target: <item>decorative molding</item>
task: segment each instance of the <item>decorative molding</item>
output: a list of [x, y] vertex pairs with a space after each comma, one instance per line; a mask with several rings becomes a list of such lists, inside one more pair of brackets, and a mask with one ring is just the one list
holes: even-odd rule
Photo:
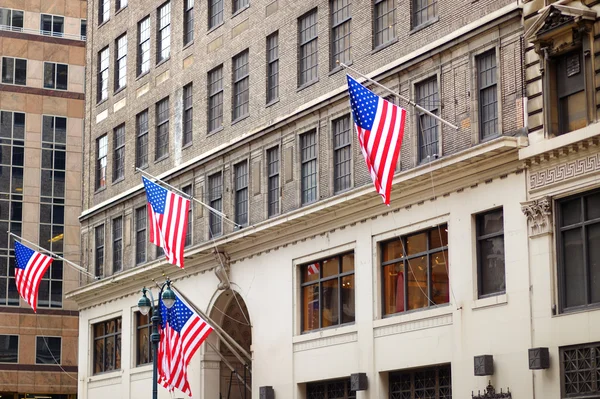
[[531, 190], [539, 188], [594, 172], [600, 171], [600, 153], [589, 155], [589, 156], [557, 165], [535, 172], [531, 172], [529, 178], [529, 189]]
[[70, 373], [78, 373], [78, 366], [68, 365], [63, 365], [62, 367], [58, 365], [49, 365], [27, 364], [0, 364], [0, 371], [22, 371], [45, 372], [52, 372], [61, 373], [65, 372]]
[[100, 388], [100, 387], [120, 385], [122, 382], [122, 378], [121, 374], [116, 376], [107, 378], [98, 379], [94, 379], [94, 377], [89, 378], [88, 387], [89, 389]]
[[53, 97], [78, 100], [85, 101], [85, 94], [71, 91], [52, 90], [48, 89], [39, 88], [24, 86], [5, 84], [0, 84], [0, 91], [7, 92], [36, 95], [48, 97]]
[[374, 329], [374, 337], [377, 338], [392, 335], [405, 333], [420, 330], [444, 326], [453, 324], [453, 314], [446, 314], [440, 316], [398, 323], [386, 326], [379, 327]]
[[357, 341], [358, 335], [357, 331], [348, 333], [321, 338], [316, 338], [314, 339], [296, 343], [293, 344], [293, 351], [297, 352], [320, 348], [330, 346], [349, 343]]
[[220, 252], [215, 249], [213, 252], [214, 257], [217, 262], [217, 266], [215, 269], [215, 276], [219, 279], [220, 283], [218, 285], [218, 290], [225, 290], [229, 289], [230, 285], [228, 276], [230, 271], [230, 258], [228, 254], [224, 252]]
[[522, 211], [527, 218], [529, 226], [529, 236], [533, 237], [552, 233], [552, 202], [550, 197], [547, 196], [536, 200], [521, 203]]
[[204, 369], [220, 369], [220, 361], [208, 360], [203, 360], [201, 363], [201, 368]]

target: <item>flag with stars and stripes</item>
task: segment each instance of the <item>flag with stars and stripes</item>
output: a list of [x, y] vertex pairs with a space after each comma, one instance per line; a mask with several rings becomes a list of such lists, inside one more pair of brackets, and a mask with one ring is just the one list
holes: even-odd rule
[[23, 298], [32, 308], [35, 313], [37, 309], [38, 290], [40, 283], [43, 277], [53, 260], [50, 256], [44, 255], [27, 247], [16, 241], [15, 242], [15, 258], [16, 262], [15, 275], [15, 283], [18, 291]]
[[152, 182], [146, 178], [142, 177], [146, 192], [148, 202], [147, 206], [149, 223], [150, 238], [150, 242], [163, 248], [165, 254], [169, 262], [182, 268], [184, 267], [184, 251], [186, 236], [188, 225], [188, 213], [190, 205], [190, 200], [184, 198]]
[[175, 387], [192, 398], [192, 394], [187, 375], [187, 368], [195, 352], [206, 339], [213, 330], [211, 326], [192, 310], [190, 306], [180, 297], [176, 295], [176, 299], [173, 306], [168, 310], [160, 298], [159, 303], [161, 315], [160, 338], [157, 360], [159, 377], [158, 382], [170, 392], [174, 392]]
[[370, 91], [347, 74], [349, 95], [352, 113], [358, 136], [358, 141], [377, 192], [382, 196], [385, 204], [389, 206], [392, 181], [402, 143], [405, 125], [406, 110], [393, 104]]

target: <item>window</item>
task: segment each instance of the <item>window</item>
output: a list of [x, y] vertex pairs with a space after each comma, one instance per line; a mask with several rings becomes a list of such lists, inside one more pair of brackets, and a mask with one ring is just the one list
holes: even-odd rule
[[351, 159], [352, 155], [351, 146], [351, 137], [350, 117], [347, 115], [333, 121], [333, 134], [334, 156], [334, 191], [337, 193], [348, 189], [352, 187], [351, 172]]
[[351, 32], [351, 4], [350, 0], [330, 0], [331, 24], [331, 45], [330, 70], [333, 70], [339, 67], [338, 61], [341, 63], [349, 63], [351, 60], [351, 52], [350, 54], [351, 44], [350, 38]]
[[112, 249], [113, 255], [113, 273], [116, 273], [122, 270], [123, 266], [123, 247], [122, 243], [123, 233], [123, 221], [122, 217], [114, 218], [112, 223], [113, 231], [112, 230], [113, 245]]
[[223, 0], [208, 0], [208, 11], [209, 21], [208, 28], [210, 29], [215, 27], [223, 22], [223, 17], [224, 7]]
[[300, 18], [298, 22], [299, 32], [299, 71], [298, 86], [303, 86], [316, 80], [318, 76], [318, 49], [317, 12], [316, 8]]
[[279, 147], [275, 147], [267, 150], [267, 164], [268, 186], [268, 216], [270, 217], [279, 214], [280, 210], [280, 188], [279, 175], [280, 171], [279, 160]]
[[355, 322], [354, 263], [354, 253], [348, 253], [300, 266], [301, 275], [302, 309], [302, 333], [318, 329]]
[[478, 293], [479, 297], [501, 294], [506, 291], [505, 282], [505, 250], [504, 246], [503, 213], [503, 209], [497, 209], [476, 216], [477, 232], [478, 272]]
[[413, 19], [412, 23], [414, 29], [426, 23], [435, 19], [437, 15], [437, 0], [412, 0], [412, 7], [413, 5], [412, 13]]
[[[209, 177], [208, 182], [208, 186], [210, 206], [220, 212], [222, 212], [222, 175], [220, 172]], [[212, 238], [222, 234], [222, 223], [221, 216], [211, 211], [209, 215], [209, 236]]]
[[249, 6], [249, 0], [233, 0], [233, 12], [234, 14], [239, 11]]
[[392, 41], [395, 37], [395, 30], [396, 20], [394, 0], [375, 0], [374, 5], [374, 48], [377, 48]]
[[560, 358], [561, 388], [562, 398], [597, 398], [598, 390], [600, 386], [600, 360], [597, 355], [600, 351], [600, 343], [592, 343], [581, 345], [559, 348]]
[[136, 142], [136, 166], [140, 168], [144, 168], [148, 166], [148, 111], [147, 109], [136, 115], [136, 135], [137, 133]]
[[157, 45], [157, 62], [160, 62], [170, 57], [170, 36], [171, 30], [170, 26], [171, 22], [171, 6], [169, 1], [159, 8], [157, 12], [158, 20]]
[[51, 89], [63, 90], [67, 90], [68, 86], [68, 65], [48, 62], [44, 62], [44, 88]]
[[268, 104], [278, 99], [279, 95], [279, 55], [278, 32], [275, 32], [267, 37], [267, 94], [266, 98]]
[[[192, 244], [193, 240], [193, 214], [192, 215], [193, 205], [194, 201], [190, 201], [190, 207], [188, 213], [188, 226], [186, 232], [186, 236], [185, 245], [186, 247]], [[193, 195], [193, 191], [192, 186], [190, 183], [189, 185], [182, 187], [182, 191], [191, 198]]]
[[168, 156], [169, 150], [169, 99], [167, 97], [156, 104], [156, 148], [155, 159], [158, 160], [164, 157]]
[[117, 39], [115, 44], [116, 52], [115, 57], [116, 61], [115, 70], [115, 92], [125, 87], [127, 82], [127, 36], [128, 35], [124, 34]]
[[80, 25], [80, 32], [81, 40], [86, 40], [87, 36], [87, 20], [83, 19], [82, 18]]
[[390, 399], [398, 398], [415, 399], [421, 398], [444, 399], [452, 399], [451, 365], [444, 365], [439, 366], [394, 372], [389, 373], [389, 389]]
[[496, 59], [495, 50], [491, 50], [477, 57], [477, 69], [479, 96], [479, 122], [480, 136], [481, 140], [485, 140], [494, 137], [498, 135], [498, 115], [497, 92]]
[[338, 399], [356, 399], [356, 392], [351, 390], [351, 386], [350, 379], [341, 379], [337, 380], [333, 380], [320, 382], [308, 383], [306, 386], [306, 398]]
[[116, 9], [117, 11], [122, 9], [126, 7], [128, 4], [128, 0], [116, 0]]
[[141, 264], [146, 262], [146, 247], [147, 239], [146, 235], [147, 215], [147, 211], [146, 206], [142, 206], [144, 207], [137, 208], [135, 213], [136, 233], [136, 264]]
[[93, 325], [94, 346], [93, 351], [93, 374], [96, 374], [121, 369], [121, 317], [99, 323]]
[[108, 98], [108, 90], [109, 68], [109, 49], [110, 48], [106, 47], [98, 53], [97, 86], [97, 102], [100, 102]]
[[188, 85], [184, 86], [183, 91], [183, 105], [184, 109], [183, 114], [183, 137], [182, 142], [183, 146], [185, 146], [192, 143], [193, 135], [193, 84], [189, 83]]
[[247, 49], [233, 58], [233, 114], [232, 118], [234, 121], [249, 114], [249, 60], [248, 62], [249, 53]]
[[6, 8], [0, 8], [0, 26], [2, 26], [2, 30], [7, 30], [6, 27], [10, 28], [9, 30], [20, 32], [23, 30], [24, 12], [19, 10], [14, 10]]
[[98, 19], [98, 23], [99, 25], [109, 20], [110, 16], [110, 0], [99, 0], [98, 4], [99, 6]]
[[235, 204], [235, 222], [239, 225], [247, 225], [248, 221], [248, 164], [246, 160], [235, 165], [234, 166]]
[[[434, 159], [438, 156], [438, 147], [439, 143], [438, 130], [438, 123], [436, 119], [424, 112], [418, 111], [417, 118], [417, 127], [419, 147], [419, 162], [428, 162]], [[438, 115], [439, 98], [437, 84], [437, 78], [433, 77], [423, 82], [419, 83], [415, 86], [417, 97], [417, 103], [434, 114]]]
[[96, 153], [97, 157], [96, 166], [96, 190], [106, 187], [107, 160], [108, 138], [106, 134], [96, 140]]
[[184, 33], [183, 42], [184, 46], [192, 42], [194, 38], [194, 0], [184, 0]]
[[2, 83], [9, 84], [22, 85], [26, 85], [27, 65], [27, 60], [9, 57], [2, 57]]
[[55, 15], [41, 14], [40, 21], [40, 30], [43, 35], [49, 35], [59, 37], [63, 37], [64, 27], [64, 17]]
[[418, 309], [449, 303], [449, 283], [447, 262], [448, 256], [448, 238], [447, 225], [441, 225], [428, 230], [394, 239], [381, 244], [382, 266], [383, 302], [384, 306], [383, 313], [386, 315]]
[[114, 129], [114, 135], [113, 144], [114, 148], [113, 167], [113, 182], [117, 181], [124, 178], [125, 162], [125, 124], [123, 124]]
[[220, 129], [223, 125], [223, 75], [222, 77], [223, 70], [221, 65], [208, 73], [208, 93], [209, 97], [208, 106], [208, 132], [210, 133]]
[[313, 202], [317, 200], [317, 154], [316, 133], [315, 131], [311, 131], [300, 136], [301, 158], [301, 202], [303, 205]]
[[600, 282], [597, 265], [600, 261], [600, 192], [594, 191], [563, 199], [557, 202], [557, 222], [558, 230], [557, 234], [558, 264], [559, 297], [562, 310], [569, 310], [597, 306], [600, 302]]
[[50, 364], [61, 365], [61, 337], [54, 337], [36, 336], [36, 364]]
[[95, 274], [99, 277], [103, 276], [104, 272], [104, 225], [100, 225], [95, 228]]
[[153, 362], [153, 354], [151, 338], [152, 330], [152, 324], [150, 314], [144, 315], [139, 312], [135, 312], [136, 326], [136, 366], [148, 364]]
[[138, 50], [137, 73], [138, 76], [145, 73], [149, 71], [150, 65], [150, 18], [146, 17], [138, 23]]
[[18, 363], [18, 359], [19, 335], [0, 335], [0, 348], [3, 348], [0, 351], [0, 363]]
[[585, 86], [585, 64], [582, 60], [582, 51], [581, 49], [556, 57], [554, 72], [556, 83], [556, 105], [558, 109], [558, 129], [557, 134], [562, 134], [576, 130], [587, 126], [587, 104]]

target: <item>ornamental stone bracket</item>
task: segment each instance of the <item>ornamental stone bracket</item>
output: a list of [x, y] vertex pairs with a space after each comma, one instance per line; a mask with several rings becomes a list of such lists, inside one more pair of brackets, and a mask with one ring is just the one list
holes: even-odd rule
[[215, 269], [215, 274], [220, 282], [218, 285], [218, 290], [226, 290], [230, 288], [229, 278], [230, 266], [230, 257], [224, 252], [220, 252], [215, 249], [213, 253], [217, 262], [217, 265]]
[[529, 237], [531, 238], [552, 233], [552, 202], [550, 197], [546, 196], [538, 199], [521, 203], [522, 211], [527, 218], [529, 227]]

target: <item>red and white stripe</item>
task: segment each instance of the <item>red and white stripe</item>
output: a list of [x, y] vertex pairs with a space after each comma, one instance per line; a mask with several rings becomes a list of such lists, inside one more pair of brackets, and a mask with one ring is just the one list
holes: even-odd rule
[[319, 273], [319, 264], [317, 263], [312, 263], [314, 264], [309, 264], [307, 269], [308, 271], [308, 275], [320, 274]]
[[34, 251], [34, 255], [30, 259], [25, 269], [15, 268], [15, 282], [19, 292], [23, 298], [32, 308], [35, 313], [37, 308], [38, 289], [42, 278], [52, 262], [53, 258]]
[[153, 211], [149, 202], [147, 205], [148, 213], [148, 217], [150, 221], [150, 241], [156, 245], [162, 247], [169, 262], [183, 268], [184, 250], [187, 231], [188, 213], [190, 206], [190, 201], [176, 194], [169, 191], [166, 198], [166, 204], [164, 214], [158, 214]]

